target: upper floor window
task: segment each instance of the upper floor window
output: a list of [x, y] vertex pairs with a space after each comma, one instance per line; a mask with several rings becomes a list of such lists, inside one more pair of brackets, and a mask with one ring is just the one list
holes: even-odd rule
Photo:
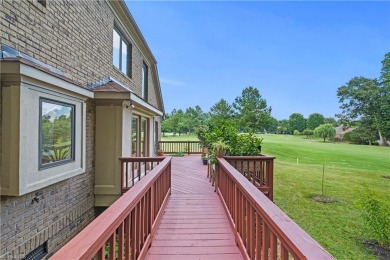
[[118, 30], [114, 28], [113, 31], [113, 62], [114, 66], [115, 66], [128, 76], [131, 77], [131, 46]]
[[143, 62], [142, 71], [142, 98], [145, 100], [149, 99], [148, 98], [148, 66], [144, 63]]

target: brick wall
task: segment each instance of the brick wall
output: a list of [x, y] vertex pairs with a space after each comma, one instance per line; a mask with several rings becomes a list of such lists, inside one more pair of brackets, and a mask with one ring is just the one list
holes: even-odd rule
[[[65, 72], [65, 76], [85, 86], [89, 83], [97, 81], [107, 76], [111, 76], [130, 87], [137, 95], [141, 96], [141, 76], [143, 57], [141, 52], [132, 41], [128, 38], [132, 46], [132, 79], [126, 76], [112, 65], [112, 32], [114, 25], [115, 17], [108, 5], [105, 1], [57, 1], [49, 0], [46, 8], [37, 8], [41, 4], [29, 2], [37, 0], [20, 1], [2, 0], [0, 4], [0, 41], [45, 63]], [[154, 83], [149, 75], [149, 89], [150, 97], [149, 101], [153, 106], [158, 107], [157, 100], [154, 94]]]
[[[143, 59], [141, 51], [132, 42], [133, 48], [132, 80], [126, 76], [112, 65], [112, 33], [115, 17], [108, 5], [105, 1], [68, 1], [48, 0], [47, 8], [43, 8], [34, 0], [22, 1], [0, 0], [0, 42], [16, 49], [65, 72], [65, 76], [85, 86], [89, 83], [97, 81], [107, 76], [111, 76], [133, 89], [136, 94], [141, 96], [141, 71]], [[48, 240], [49, 254], [53, 253], [89, 223], [94, 217], [94, 166], [95, 106], [93, 101], [87, 101], [86, 140], [87, 144], [86, 173], [50, 186], [38, 191], [18, 197], [1, 196], [0, 204], [1, 231], [0, 236], [0, 259], [7, 258], [20, 258], [44, 242]], [[157, 100], [154, 94], [153, 82], [149, 82], [150, 103], [157, 108]], [[33, 199], [38, 198], [38, 203]]]
[[[0, 246], [0, 259], [20, 259], [32, 250], [46, 241], [48, 241], [48, 245], [49, 253], [55, 252], [71, 238], [86, 226], [94, 217], [94, 198], [93, 194], [94, 182], [94, 144], [95, 122], [95, 104], [91, 101], [87, 101], [86, 127], [87, 131], [86, 164], [86, 173], [23, 196], [16, 197], [2, 196], [0, 208], [1, 223]], [[34, 202], [34, 197], [38, 200]]]

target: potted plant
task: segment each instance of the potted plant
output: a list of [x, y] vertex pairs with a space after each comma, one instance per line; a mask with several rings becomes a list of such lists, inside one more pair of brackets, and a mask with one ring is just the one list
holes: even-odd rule
[[205, 145], [203, 145], [202, 150], [202, 154], [208, 154], [209, 150], [208, 152], [208, 147]]
[[202, 159], [203, 165], [207, 165], [208, 161], [208, 157], [207, 154], [202, 154]]
[[218, 142], [213, 143], [213, 147], [215, 155], [218, 157], [222, 157], [226, 155], [226, 150], [230, 147], [227, 144], [221, 141], [216, 141]]

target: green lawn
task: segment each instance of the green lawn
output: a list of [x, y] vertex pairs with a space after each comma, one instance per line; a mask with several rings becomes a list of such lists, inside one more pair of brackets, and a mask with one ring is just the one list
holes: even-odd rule
[[[327, 143], [314, 139], [306, 139], [300, 136], [280, 135], [261, 135], [264, 139], [262, 149], [263, 154], [275, 156], [274, 187], [274, 202], [335, 257], [339, 259], [376, 259], [361, 243], [361, 240], [370, 238], [363, 222], [357, 201], [361, 196], [363, 189], [363, 183], [367, 184], [369, 188], [376, 190], [380, 199], [384, 201], [390, 201], [390, 179], [383, 178], [384, 175], [390, 175], [390, 149], [376, 146], [363, 146], [340, 143]], [[321, 184], [323, 165], [325, 165], [325, 180], [324, 191], [325, 195], [337, 200], [337, 203], [329, 204], [323, 204], [311, 200], [311, 196], [321, 193]], [[179, 140], [196, 140], [196, 136], [181, 136]], [[178, 140], [174, 136], [164, 140]]]

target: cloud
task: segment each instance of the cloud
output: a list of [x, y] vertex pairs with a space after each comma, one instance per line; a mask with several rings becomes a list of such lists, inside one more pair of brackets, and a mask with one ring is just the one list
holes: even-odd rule
[[160, 83], [173, 86], [184, 86], [187, 85], [183, 82], [175, 80], [169, 79], [164, 78], [160, 77]]

